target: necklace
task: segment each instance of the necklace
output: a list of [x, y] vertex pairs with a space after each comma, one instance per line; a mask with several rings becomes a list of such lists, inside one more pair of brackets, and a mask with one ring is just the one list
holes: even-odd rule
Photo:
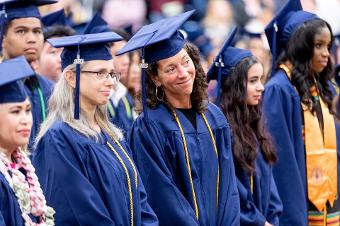
[[[12, 167], [9, 161], [5, 157], [4, 153], [0, 152], [0, 171], [5, 177], [10, 186], [15, 194], [21, 211], [21, 215], [25, 222], [25, 226], [54, 226], [54, 218], [53, 216], [55, 212], [52, 208], [46, 205], [46, 201], [36, 175], [35, 170], [26, 154], [19, 150], [15, 150], [12, 155], [15, 163], [16, 163], [14, 167]], [[38, 218], [40, 223], [33, 222], [29, 215], [30, 214]], [[18, 169], [24, 169], [26, 173], [26, 177], [22, 172]]]

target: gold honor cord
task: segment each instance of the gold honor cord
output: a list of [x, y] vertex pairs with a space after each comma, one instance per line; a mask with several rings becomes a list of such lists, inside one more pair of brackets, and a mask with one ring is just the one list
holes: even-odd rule
[[253, 174], [251, 174], [250, 179], [250, 186], [251, 192], [253, 195]]
[[[108, 147], [111, 149], [119, 161], [123, 168], [126, 175], [128, 187], [130, 204], [130, 210], [131, 226], [134, 226], [133, 215], [134, 215], [133, 202], [132, 192], [131, 183], [130, 177], [126, 166], [124, 162], [120, 156], [114, 148], [108, 141], [107, 143]], [[104, 123], [101, 119], [97, 119], [98, 122], [101, 128], [103, 128], [109, 135], [113, 141], [117, 144], [128, 160], [132, 167], [134, 172], [134, 175], [136, 190], [138, 190], [138, 182], [137, 171], [131, 159], [125, 150], [114, 136], [111, 131]]]
[[133, 169], [134, 173], [135, 182], [136, 188], [137, 190], [138, 184], [138, 180], [137, 171], [135, 165], [130, 157], [127, 153], [125, 149], [121, 146], [120, 142], [115, 138], [110, 129], [106, 126], [102, 120], [98, 119], [97, 119], [100, 125], [100, 127], [104, 128], [104, 130], [108, 133], [111, 138], [119, 147], [124, 154], [126, 158], [127, 158]]
[[123, 102], [126, 110], [127, 116], [130, 118], [132, 118], [132, 114], [131, 110], [130, 105], [126, 97], [124, 96], [123, 95], [122, 100]]
[[128, 187], [129, 193], [130, 211], [130, 218], [131, 224], [129, 225], [133, 226], [134, 225], [133, 220], [133, 216], [134, 212], [133, 207], [133, 200], [132, 193], [131, 182], [129, 174], [125, 164], [122, 159], [112, 145], [108, 142], [107, 143], [108, 147], [111, 149], [121, 164], [125, 172], [127, 180]]
[[173, 114], [180, 130], [181, 135], [185, 152], [185, 155], [188, 172], [191, 185], [192, 192], [194, 205], [195, 210], [195, 214], [197, 221], [199, 218], [199, 213], [197, 203], [196, 196], [194, 188], [193, 180], [192, 179], [190, 163], [189, 159], [189, 155], [186, 143], [186, 141], [182, 127], [180, 123], [177, 115], [175, 111], [173, 111]]
[[[189, 157], [189, 153], [187, 147], [185, 136], [180, 122], [176, 112], [174, 111], [173, 110], [173, 114], [180, 130], [181, 135], [183, 143], [188, 172], [192, 190], [193, 198], [194, 203], [195, 213], [197, 220], [199, 219], [199, 211], [198, 209], [196, 195], [193, 182], [191, 173], [191, 169]], [[217, 158], [218, 160], [218, 152], [215, 140], [213, 136], [213, 134], [209, 124], [204, 114], [202, 112], [202, 117], [209, 131]], [[218, 174], [216, 190], [217, 192], [217, 207], [218, 205], [218, 201], [219, 181], [219, 163], [218, 166]]]
[[205, 113], [201, 113], [203, 119], [209, 131], [214, 148], [217, 158], [218, 166], [218, 168], [217, 183], [216, 188], [217, 202], [216, 206], [218, 207], [219, 188], [220, 174], [219, 164], [218, 151], [216, 144], [215, 138], [214, 137], [210, 126], [207, 119], [206, 118], [204, 114]]

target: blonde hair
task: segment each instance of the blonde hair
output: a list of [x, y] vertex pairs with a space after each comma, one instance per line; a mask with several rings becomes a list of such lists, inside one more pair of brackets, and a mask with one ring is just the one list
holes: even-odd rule
[[[70, 86], [67, 82], [65, 78], [65, 73], [70, 70], [73, 71], [75, 70], [75, 65], [73, 64], [66, 67], [63, 71], [61, 76], [57, 83], [56, 83], [48, 104], [48, 109], [49, 113], [46, 119], [42, 124], [39, 132], [35, 140], [35, 147], [39, 141], [49, 129], [56, 121], [63, 121], [76, 130], [87, 137], [96, 138], [94, 139], [98, 140], [98, 132], [93, 129], [88, 122], [85, 115], [81, 111], [79, 120], [74, 119], [74, 103], [75, 89]], [[101, 129], [109, 129], [112, 131], [106, 131], [113, 135], [117, 140], [122, 140], [123, 138], [122, 132], [114, 125], [108, 120], [107, 105], [98, 105], [94, 115], [95, 119], [100, 126], [99, 122], [104, 123], [106, 128]], [[85, 66], [86, 62], [80, 66], [81, 68]]]

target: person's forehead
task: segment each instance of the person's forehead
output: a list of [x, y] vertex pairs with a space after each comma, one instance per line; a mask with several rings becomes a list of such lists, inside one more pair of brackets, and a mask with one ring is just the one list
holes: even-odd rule
[[10, 23], [9, 27], [19, 27], [36, 28], [42, 28], [42, 24], [40, 20], [40, 19], [33, 17], [30, 17], [26, 18], [19, 18], [11, 20]]

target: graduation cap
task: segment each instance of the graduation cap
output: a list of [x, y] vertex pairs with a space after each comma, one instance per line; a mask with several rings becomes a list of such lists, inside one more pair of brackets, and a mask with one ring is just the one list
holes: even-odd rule
[[220, 100], [220, 90], [222, 83], [222, 76], [225, 77], [229, 76], [233, 70], [237, 65], [240, 61], [247, 57], [252, 56], [252, 53], [248, 50], [233, 47], [233, 45], [237, 36], [239, 28], [235, 27], [231, 32], [228, 38], [225, 42], [223, 46], [215, 58], [207, 73], [208, 77], [208, 81], [217, 79], [216, 96], [216, 103], [219, 104]]
[[265, 33], [269, 43], [272, 55], [272, 69], [276, 68], [275, 67], [275, 62], [277, 57], [281, 53], [291, 36], [298, 27], [298, 26], [307, 21], [318, 18], [315, 14], [304, 11], [303, 10], [301, 5], [300, 0], [289, 0], [280, 10], [277, 14], [272, 20], [265, 28]]
[[26, 60], [24, 56], [19, 57], [4, 61], [0, 65], [0, 104], [7, 103], [12, 103], [21, 102], [25, 101], [28, 96], [25, 90], [24, 84], [21, 80], [27, 77], [34, 76], [35, 74], [28, 62]]
[[[39, 6], [56, 3], [58, 1], [52, 0], [6, 0], [1, 2], [0, 3], [0, 42], [2, 42], [3, 34], [3, 30], [6, 24], [13, 19], [26, 18], [32, 17], [40, 19], [41, 17], [40, 12], [39, 14], [38, 6]], [[0, 46], [0, 51], [1, 49], [1, 44]]]
[[41, 18], [42, 24], [43, 22], [44, 28], [45, 28], [57, 25], [66, 26], [68, 26], [69, 25], [65, 14], [64, 9], [63, 9], [56, 11], [46, 15]]
[[1, 14], [3, 14], [6, 23], [14, 19], [23, 18], [33, 17], [37, 18], [41, 18], [40, 12], [39, 14], [38, 6], [46, 5], [55, 3], [58, 1], [52, 0], [5, 0], [7, 1], [2, 1], [0, 4]]
[[111, 60], [112, 56], [108, 44], [113, 42], [122, 40], [122, 37], [113, 32], [103, 32], [105, 33], [87, 34], [70, 36], [66, 37], [56, 38], [49, 39], [47, 40], [52, 46], [57, 48], [64, 47], [63, 51], [61, 54], [61, 59], [62, 71], [68, 66], [72, 64], [76, 64], [76, 82], [75, 105], [74, 118], [79, 120], [79, 95], [80, 73], [80, 64], [87, 61], [98, 60]]
[[108, 32], [112, 31], [109, 27], [106, 21], [97, 13], [96, 13], [91, 20], [85, 27], [83, 31], [83, 34], [92, 34], [97, 33]]
[[148, 25], [143, 26], [128, 42], [122, 49], [117, 52], [117, 56], [121, 55], [125, 53], [140, 49], [142, 50], [141, 55], [142, 61], [141, 65], [142, 69], [142, 95], [143, 109], [146, 119], [148, 118], [146, 107], [145, 77], [145, 69], [148, 65], [148, 63], [151, 63], [174, 56], [181, 51], [185, 43], [185, 39], [182, 33], [178, 30], [181, 26], [194, 12], [194, 10], [192, 10], [181, 14], [177, 16], [169, 17]]

